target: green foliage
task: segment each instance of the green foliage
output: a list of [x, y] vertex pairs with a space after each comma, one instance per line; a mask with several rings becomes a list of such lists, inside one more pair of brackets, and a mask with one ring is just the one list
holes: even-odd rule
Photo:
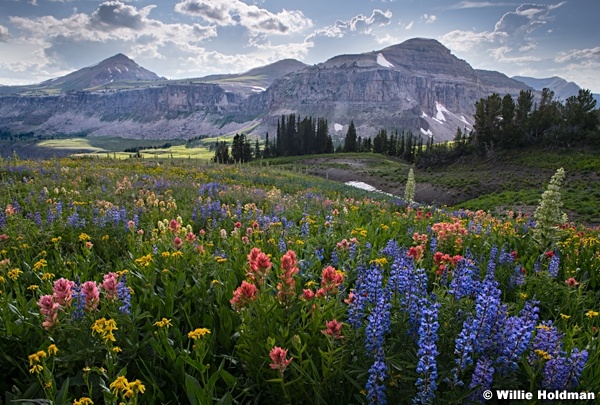
[[[564, 351], [587, 348], [591, 356], [576, 389], [595, 391], [600, 389], [597, 338], [600, 281], [597, 230], [574, 226], [557, 229], [554, 254], [561, 258], [556, 275], [551, 275], [551, 256], [530, 241], [526, 217], [519, 215], [495, 217], [483, 212], [443, 210], [425, 206], [416, 207], [386, 196], [379, 197], [316, 178], [286, 172], [278, 167], [228, 166], [174, 160], [160, 165], [154, 162], [71, 159], [32, 162], [15, 159], [0, 161], [0, 277], [0, 371], [0, 391], [6, 401], [72, 403], [86, 397], [97, 403], [278, 403], [367, 404], [365, 392], [373, 357], [366, 347], [369, 317], [379, 311], [373, 303], [366, 303], [359, 327], [350, 325], [349, 302], [367, 267], [376, 265], [386, 286], [409, 251], [427, 279], [422, 288], [440, 304], [436, 363], [438, 370], [436, 400], [440, 403], [465, 403], [474, 367], [461, 371], [464, 387], [453, 386], [446, 381], [455, 366], [456, 338], [476, 307], [472, 294], [456, 300], [449, 289], [456, 267], [448, 257], [470, 255], [479, 270], [473, 281], [482, 282], [493, 246], [506, 253], [492, 263], [503, 303], [509, 316], [517, 315], [529, 298], [540, 300], [540, 320], [552, 320], [563, 334]], [[405, 294], [394, 293], [389, 296], [390, 313], [389, 330], [382, 334], [387, 376], [383, 379], [389, 404], [410, 401], [417, 393], [419, 349], [410, 313], [403, 304]], [[54, 296], [55, 282], [60, 279], [99, 284], [97, 308], [80, 308], [81, 295], [71, 295], [72, 302], [62, 304], [49, 325], [38, 304], [42, 296]], [[494, 373], [494, 385], [534, 390], [541, 386], [541, 373], [527, 361], [531, 345], [514, 371]], [[248, 258], [255, 247], [265, 254], [273, 266], [259, 282]], [[358, 155], [376, 170], [405, 169], [392, 159], [366, 154]], [[129, 310], [123, 309], [124, 297], [110, 295], [110, 272], [131, 293]], [[235, 291], [245, 282], [255, 286], [257, 295], [242, 306], [234, 305]], [[277, 369], [271, 354], [275, 347], [285, 350], [286, 367]], [[295, 251], [297, 271], [286, 272], [283, 256], [289, 251]], [[397, 255], [384, 252], [390, 241], [396, 241], [401, 250]], [[518, 265], [524, 282], [512, 282]], [[282, 164], [297, 164], [296, 157], [285, 157]], [[328, 284], [325, 273], [339, 281]], [[572, 277], [579, 285], [564, 283]]]

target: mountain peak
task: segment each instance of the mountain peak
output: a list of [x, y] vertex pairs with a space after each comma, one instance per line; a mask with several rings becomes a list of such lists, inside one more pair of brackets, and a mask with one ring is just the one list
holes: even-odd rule
[[106, 59], [99, 63], [112, 62], [128, 62], [135, 63], [134, 61], [122, 53], [117, 53], [117, 54], [110, 57]]

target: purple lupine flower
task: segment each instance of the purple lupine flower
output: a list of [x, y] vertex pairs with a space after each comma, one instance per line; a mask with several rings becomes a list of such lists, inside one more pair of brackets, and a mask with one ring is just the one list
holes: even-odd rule
[[127, 282], [126, 275], [123, 275], [120, 281], [117, 286], [117, 294], [119, 299], [122, 304], [119, 308], [119, 312], [122, 314], [130, 314], [131, 310], [131, 292], [127, 286]]
[[495, 276], [496, 260], [498, 254], [498, 250], [497, 246], [493, 246], [491, 250], [490, 251], [487, 270], [486, 275], [490, 275], [493, 277]]
[[437, 249], [437, 239], [436, 237], [432, 237], [430, 241], [430, 250], [433, 254]]
[[546, 353], [553, 358], [561, 356], [565, 356], [565, 352], [562, 349], [562, 340], [565, 335], [561, 332], [553, 325], [551, 320], [543, 322], [536, 327], [536, 333], [531, 346], [531, 352], [528, 358], [529, 364], [533, 366], [539, 360], [539, 356], [534, 352], [537, 350]]
[[475, 263], [470, 259], [462, 258], [457, 264], [453, 274], [453, 278], [450, 284], [448, 292], [454, 295], [455, 300], [459, 300], [463, 297], [471, 296], [478, 288], [479, 282], [477, 279], [479, 272], [479, 270]]
[[[363, 264], [359, 264], [355, 270], [357, 276], [354, 290], [352, 294], [353, 298], [348, 307], [348, 323], [355, 328], [362, 326], [362, 321], [364, 314], [364, 310], [368, 300], [368, 293], [365, 294], [364, 280], [367, 276], [368, 268]], [[335, 252], [335, 249], [332, 253], [332, 259]]]
[[539, 301], [528, 301], [518, 316], [514, 316], [507, 319], [503, 323], [501, 336], [499, 343], [500, 352], [497, 361], [513, 372], [517, 367], [517, 363], [528, 347], [537, 323], [539, 310], [538, 305]]
[[42, 220], [41, 213], [38, 211], [36, 211], [34, 215], [34, 220], [37, 226], [40, 227], [42, 226]]
[[473, 341], [475, 352], [482, 353], [492, 345], [492, 328], [496, 329], [495, 325], [501, 308], [500, 299], [501, 292], [498, 288], [498, 284], [491, 274], [487, 274], [476, 295], [475, 302], [475, 308], [476, 312], [473, 321], [472, 329], [475, 335]]
[[494, 369], [492, 365], [492, 360], [485, 356], [478, 359], [475, 369], [472, 376], [472, 380], [468, 388], [476, 388], [476, 390], [471, 394], [470, 398], [475, 401], [480, 401], [483, 396], [483, 392], [491, 387], [492, 381], [493, 379]]
[[379, 348], [383, 347], [385, 333], [389, 332], [390, 328], [390, 315], [391, 305], [389, 302], [389, 294], [383, 286], [383, 276], [381, 267], [373, 264], [369, 269], [365, 281], [365, 290], [368, 294], [367, 301], [374, 304], [367, 319], [366, 336], [365, 340], [366, 348], [369, 353], [375, 353]]
[[447, 380], [454, 386], [463, 386], [464, 382], [460, 379], [460, 375], [469, 365], [473, 364], [472, 355], [474, 351], [473, 342], [475, 334], [472, 328], [474, 324], [471, 316], [463, 322], [463, 327], [455, 341], [455, 349], [454, 353], [456, 357], [455, 360], [456, 367], [452, 369], [453, 376], [452, 380]]
[[519, 286], [521, 286], [525, 284], [525, 271], [523, 267], [519, 264], [517, 264], [514, 271], [509, 280], [509, 286], [513, 288]]
[[375, 353], [375, 360], [369, 370], [369, 376], [365, 387], [367, 392], [368, 403], [374, 405], [383, 405], [387, 404], [387, 398], [385, 393], [386, 389], [385, 385], [383, 383], [387, 377], [387, 368], [385, 364], [385, 355], [382, 347]]
[[551, 258], [548, 267], [548, 273], [550, 277], [554, 278], [558, 277], [559, 266], [560, 264], [560, 258], [559, 256], [556, 252]]
[[331, 258], [330, 262], [331, 266], [336, 267], [338, 266], [339, 260], [337, 251], [334, 249], [331, 254]]
[[79, 320], [83, 318], [85, 310], [85, 304], [86, 302], [84, 293], [81, 290], [81, 285], [78, 277], [75, 278], [75, 284], [72, 289], [73, 305], [75, 309], [73, 313], [73, 317], [77, 320]]
[[279, 252], [281, 253], [285, 253], [287, 250], [287, 245], [284, 239], [282, 235], [279, 239], [278, 248], [279, 246]]
[[413, 401], [414, 404], [430, 404], [435, 400], [437, 388], [437, 357], [439, 353], [437, 347], [437, 343], [438, 337], [437, 332], [439, 327], [438, 318], [438, 312], [440, 304], [436, 300], [435, 295], [432, 294], [431, 301], [427, 300], [422, 308], [419, 330], [418, 352], [419, 360], [415, 371], [421, 376], [416, 380], [417, 394]]
[[504, 245], [500, 252], [498, 259], [498, 263], [501, 264], [513, 264], [515, 259], [511, 252], [507, 250], [507, 246], [505, 245]]

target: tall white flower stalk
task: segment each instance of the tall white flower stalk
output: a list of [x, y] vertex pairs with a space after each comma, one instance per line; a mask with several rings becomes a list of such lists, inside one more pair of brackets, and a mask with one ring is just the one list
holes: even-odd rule
[[545, 249], [554, 239], [556, 234], [557, 228], [567, 222], [567, 215], [562, 210], [563, 205], [562, 201], [560, 188], [565, 177], [565, 172], [563, 168], [559, 168], [551, 179], [547, 187], [546, 191], [542, 194], [540, 202], [534, 213], [534, 217], [536, 224], [533, 231], [535, 240]]
[[409, 171], [406, 185], [405, 190], [404, 199], [409, 203], [413, 203], [414, 201], [415, 192], [416, 184], [414, 176], [413, 168], [411, 167]]

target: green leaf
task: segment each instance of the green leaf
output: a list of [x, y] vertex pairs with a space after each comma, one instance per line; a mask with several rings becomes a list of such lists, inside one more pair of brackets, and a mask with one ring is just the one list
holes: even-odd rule
[[191, 405], [202, 405], [207, 404], [207, 399], [203, 389], [201, 385], [197, 379], [190, 375], [186, 373], [185, 376], [185, 386], [188, 399]]
[[66, 404], [67, 402], [68, 395], [69, 389], [69, 377], [67, 377], [65, 381], [63, 383], [60, 389], [57, 393], [55, 399], [55, 404], [58, 405]]

